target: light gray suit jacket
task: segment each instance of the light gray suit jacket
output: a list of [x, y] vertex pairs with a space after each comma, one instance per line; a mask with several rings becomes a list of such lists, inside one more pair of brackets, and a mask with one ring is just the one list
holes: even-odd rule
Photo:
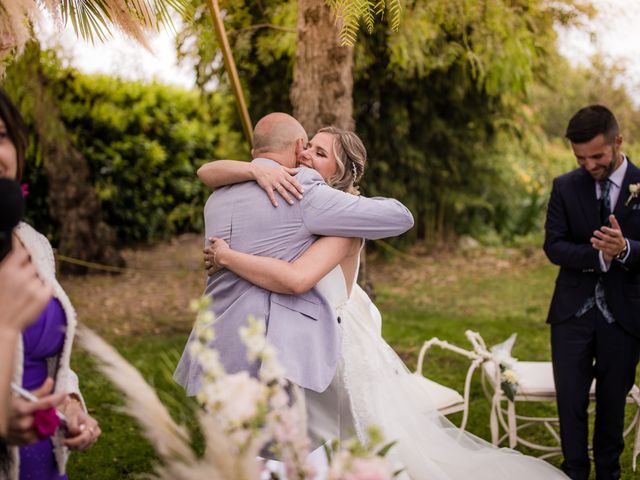
[[[275, 209], [267, 199], [263, 191], [255, 182], [247, 182], [220, 188], [209, 197], [204, 210], [206, 238], [213, 236], [222, 238], [236, 251], [294, 261], [320, 236], [334, 236], [376, 239], [402, 234], [413, 226], [413, 217], [407, 208], [395, 199], [357, 197], [329, 187], [315, 170], [302, 167], [296, 178], [304, 189], [304, 197], [292, 205], [283, 203]], [[321, 392], [325, 390], [335, 374], [339, 350], [339, 330], [335, 311], [315, 288], [299, 296], [273, 293], [250, 283], [228, 270], [223, 270], [208, 278], [205, 294], [213, 297], [211, 308], [216, 316], [216, 337], [210, 346], [218, 350], [223, 364], [228, 374], [246, 370], [256, 376], [260, 365], [248, 362], [245, 349], [238, 332], [250, 314], [265, 321], [268, 340], [274, 347], [290, 381], [305, 388]], [[201, 368], [189, 357], [188, 346], [194, 336], [193, 331], [174, 375], [175, 380], [185, 388], [188, 395], [196, 395], [201, 385]], [[276, 161], [260, 158], [255, 163], [277, 166]]]

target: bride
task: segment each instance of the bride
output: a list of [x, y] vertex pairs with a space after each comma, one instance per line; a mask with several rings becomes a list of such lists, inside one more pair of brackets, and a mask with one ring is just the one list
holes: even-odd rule
[[[304, 254], [292, 263], [272, 258], [249, 255], [230, 249], [224, 240], [215, 238], [205, 251], [210, 273], [224, 267], [256, 285], [274, 292], [297, 295], [316, 285], [336, 311], [342, 327], [342, 355], [338, 366], [343, 381], [342, 388], [356, 433], [360, 440], [366, 440], [368, 426], [375, 425], [382, 429], [386, 440], [397, 441], [387, 458], [404, 468], [403, 477], [413, 480], [522, 480], [567, 478], [563, 473], [546, 462], [509, 449], [499, 448], [456, 427], [432, 405], [427, 391], [382, 337], [380, 312], [356, 282], [363, 240], [353, 238], [321, 237]], [[358, 195], [356, 184], [362, 175], [366, 156], [364, 148], [350, 149], [345, 143], [347, 137], [351, 142], [356, 135], [333, 127], [320, 130], [298, 157], [299, 165], [317, 170], [330, 186]], [[197, 174], [210, 188], [241, 181], [256, 180], [266, 190], [274, 204], [273, 190], [277, 190], [287, 201], [291, 200], [285, 189], [295, 196], [301, 194], [290, 169], [263, 167], [257, 171], [246, 163], [222, 160], [204, 165]], [[345, 171], [349, 172], [348, 181], [335, 186], [333, 179], [345, 177]]]

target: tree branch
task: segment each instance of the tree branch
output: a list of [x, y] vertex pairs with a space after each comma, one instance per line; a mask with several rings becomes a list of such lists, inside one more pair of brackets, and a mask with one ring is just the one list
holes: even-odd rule
[[294, 28], [290, 28], [277, 25], [269, 23], [261, 23], [263, 24], [258, 24], [247, 27], [241, 29], [229, 31], [227, 35], [234, 35], [242, 33], [249, 31], [253, 31], [258, 30], [264, 28], [270, 28], [276, 30], [282, 31], [288, 33], [295, 33], [298, 31]]

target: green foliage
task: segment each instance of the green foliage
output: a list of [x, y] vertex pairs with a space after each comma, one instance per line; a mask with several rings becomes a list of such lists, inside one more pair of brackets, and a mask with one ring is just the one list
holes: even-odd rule
[[[589, 3], [569, 0], [558, 2], [511, 0], [471, 2], [464, 0], [416, 0], [402, 2], [401, 29], [393, 34], [394, 20], [390, 15], [375, 24], [371, 35], [362, 36], [355, 46], [354, 87], [354, 114], [357, 132], [368, 147], [370, 162], [363, 182], [365, 194], [392, 196], [400, 199], [413, 211], [417, 226], [404, 239], [444, 240], [454, 234], [493, 235], [509, 239], [540, 229], [551, 174], [568, 165], [565, 150], [548, 145], [537, 116], [526, 104], [532, 86], [554, 77], [556, 60], [554, 23], [570, 23], [592, 12]], [[296, 26], [295, 1], [284, 2], [245, 0], [225, 3], [225, 22], [254, 120], [273, 110], [291, 111], [288, 97], [294, 65], [295, 37], [289, 31]], [[196, 71], [211, 73], [220, 85], [226, 82], [211, 47], [209, 20], [203, 15], [194, 26], [188, 26], [181, 34], [182, 44], [194, 46], [183, 52], [186, 57], [202, 59]], [[330, 4], [355, 24], [362, 20], [366, 29], [383, 8], [399, 8], [399, 2], [334, 1]], [[211, 76], [201, 78], [201, 85], [211, 81]]]
[[640, 140], [640, 111], [631, 98], [626, 88], [621, 82], [621, 78], [628, 75], [622, 62], [614, 59], [608, 60], [599, 54], [589, 58], [585, 65], [572, 67], [566, 59], [558, 58], [552, 67], [554, 74], [548, 78], [546, 82], [537, 84], [533, 90], [531, 104], [535, 109], [537, 120], [550, 138], [563, 138], [567, 122], [574, 112], [587, 105], [597, 103], [605, 105], [613, 111], [620, 125], [625, 142]]
[[[272, 111], [290, 112], [292, 108], [289, 97], [296, 47], [295, 27], [297, 14], [297, 3], [292, 0], [263, 0], [259, 2], [248, 0], [224, 0], [219, 3], [224, 12], [224, 22], [240, 78], [254, 124], [259, 118]], [[226, 76], [209, 10], [198, 0], [191, 0], [191, 9], [188, 14], [188, 18], [178, 36], [178, 57], [195, 62], [197, 84], [205, 93], [219, 88], [224, 92], [229, 91], [228, 80]], [[234, 123], [228, 127], [241, 130], [238, 115], [229, 117]]]
[[[73, 137], [74, 145], [87, 160], [105, 220], [116, 229], [119, 240], [124, 243], [147, 242], [187, 231], [202, 230], [202, 207], [210, 192], [196, 179], [195, 172], [200, 165], [215, 158], [247, 158], [247, 152], [239, 131], [230, 131], [225, 120], [235, 114], [235, 105], [221, 93], [210, 94], [205, 100], [197, 93], [157, 84], [127, 82], [104, 76], [88, 76], [60, 66], [50, 53], [43, 60], [50, 88], [56, 98], [64, 124]], [[49, 218], [47, 204], [47, 186], [41, 159], [36, 155], [38, 139], [34, 135], [27, 164], [27, 179], [32, 193], [29, 199], [29, 218], [40, 230], [55, 238], [55, 227]], [[15, 89], [18, 80], [10, 71], [6, 82]]]
[[354, 0], [324, 0], [336, 16], [337, 21], [341, 22], [340, 37], [342, 45], [353, 46], [356, 42], [361, 21], [369, 34], [373, 33], [377, 15], [381, 21], [384, 17], [385, 11], [390, 12], [388, 17], [392, 32], [398, 31], [400, 23], [402, 8], [401, 0]]

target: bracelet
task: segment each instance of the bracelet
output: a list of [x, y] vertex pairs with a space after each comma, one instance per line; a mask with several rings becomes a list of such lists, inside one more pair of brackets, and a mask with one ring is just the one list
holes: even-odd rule
[[213, 262], [216, 267], [222, 267], [218, 264], [216, 256], [217, 257], [218, 250], [216, 248], [213, 253]]

